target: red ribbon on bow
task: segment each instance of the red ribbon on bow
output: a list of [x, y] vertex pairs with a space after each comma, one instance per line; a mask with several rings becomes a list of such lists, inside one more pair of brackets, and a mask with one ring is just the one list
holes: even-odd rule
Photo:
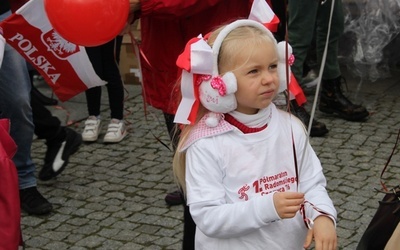
[[183, 52], [179, 55], [177, 59], [176, 64], [179, 68], [183, 69], [189, 72], [191, 72], [191, 45], [203, 38], [196, 37], [191, 39], [187, 42], [187, 43]]

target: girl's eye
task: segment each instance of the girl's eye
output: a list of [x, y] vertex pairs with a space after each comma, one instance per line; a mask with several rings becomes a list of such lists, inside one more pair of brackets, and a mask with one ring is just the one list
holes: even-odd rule
[[274, 70], [277, 69], [277, 64], [273, 64], [269, 66], [270, 70]]
[[256, 69], [254, 69], [250, 71], [249, 70], [248, 74], [255, 74], [259, 71]]

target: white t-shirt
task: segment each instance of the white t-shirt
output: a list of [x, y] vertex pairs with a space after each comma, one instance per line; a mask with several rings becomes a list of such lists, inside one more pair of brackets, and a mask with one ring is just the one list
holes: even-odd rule
[[[215, 128], [207, 128], [202, 121], [194, 129], [191, 133], [199, 135], [186, 146], [186, 177], [187, 199], [191, 214], [196, 224], [195, 248], [199, 250], [204, 249], [232, 250], [241, 249], [302, 249], [307, 231], [300, 213], [291, 219], [280, 219], [274, 207], [272, 193], [279, 191], [297, 191], [305, 193], [305, 199], [336, 219], [336, 211], [325, 189], [326, 183], [320, 162], [307, 140], [305, 128], [297, 118], [281, 110], [276, 109], [275, 105], [271, 104], [272, 114], [267, 128], [259, 132], [249, 134], [245, 134], [224, 120]], [[298, 166], [300, 183], [297, 187], [292, 141], [292, 130], [295, 144]], [[306, 205], [306, 213], [308, 218], [314, 219], [321, 214], [311, 207]]]

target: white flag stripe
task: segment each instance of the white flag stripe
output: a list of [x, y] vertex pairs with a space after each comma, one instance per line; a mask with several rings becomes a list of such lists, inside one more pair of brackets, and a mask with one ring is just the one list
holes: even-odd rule
[[268, 23], [272, 21], [274, 19], [275, 15], [275, 14], [270, 7], [266, 1], [262, 0], [254, 0], [249, 17], [250, 20], [259, 21], [257, 22], [264, 23]]

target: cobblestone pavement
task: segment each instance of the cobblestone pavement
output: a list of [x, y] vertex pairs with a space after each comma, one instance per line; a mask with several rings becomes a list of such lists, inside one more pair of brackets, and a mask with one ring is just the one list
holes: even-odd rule
[[[129, 95], [126, 102], [127, 112], [127, 120], [130, 124], [130, 135], [119, 144], [103, 144], [100, 139], [97, 143], [83, 144], [78, 152], [70, 158], [70, 163], [60, 176], [49, 182], [38, 182], [38, 189], [54, 204], [54, 212], [47, 216], [32, 216], [22, 213], [22, 230], [27, 249], [130, 249], [181, 249], [182, 229], [182, 206], [169, 207], [164, 200], [165, 194], [176, 189], [173, 182], [171, 166], [172, 152], [165, 146], [158, 142], [156, 138], [169, 145], [169, 141], [162, 114], [157, 110], [147, 107], [149, 113], [145, 119], [139, 85], [127, 85]], [[372, 217], [382, 196], [373, 190], [379, 187], [379, 175], [392, 149], [397, 131], [400, 127], [400, 79], [397, 74], [391, 78], [371, 83], [361, 83], [354, 79], [348, 78], [348, 96], [356, 102], [366, 105], [372, 116], [365, 122], [348, 122], [317, 111], [316, 118], [326, 124], [330, 130], [329, 134], [322, 138], [311, 138], [310, 140], [323, 165], [328, 182], [328, 189], [338, 211], [338, 221], [337, 228], [340, 249], [355, 249], [357, 243]], [[53, 106], [49, 108], [66, 123], [73, 121], [72, 127], [81, 133], [87, 108], [82, 94], [65, 103], [60, 103], [61, 108]], [[392, 159], [391, 166], [385, 176], [389, 185], [398, 184], [400, 173], [399, 151]], [[35, 139], [32, 150], [32, 155], [40, 170], [46, 149], [44, 141]], [[104, 106], [103, 118], [108, 116], [108, 106]], [[104, 134], [108, 120], [106, 120], [102, 130]], [[46, 86], [42, 86], [42, 91], [46, 91]]]

